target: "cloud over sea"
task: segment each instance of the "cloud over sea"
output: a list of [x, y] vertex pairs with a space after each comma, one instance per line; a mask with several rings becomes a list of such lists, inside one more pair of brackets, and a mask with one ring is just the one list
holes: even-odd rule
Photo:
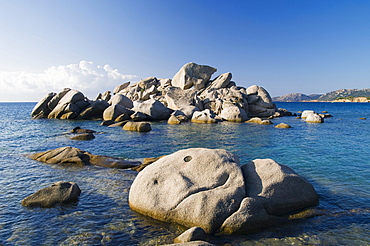
[[70, 88], [79, 90], [92, 100], [99, 92], [103, 92], [107, 90], [113, 90], [115, 86], [134, 79], [138, 76], [134, 75], [126, 75], [121, 73], [107, 64], [102, 66], [98, 65], [91, 61], [86, 61], [82, 60], [77, 64], [73, 64], [56, 66], [52, 66], [40, 73], [31, 73], [24, 71], [14, 72], [0, 71], [0, 101], [38, 101], [49, 92], [58, 92], [65, 88]]

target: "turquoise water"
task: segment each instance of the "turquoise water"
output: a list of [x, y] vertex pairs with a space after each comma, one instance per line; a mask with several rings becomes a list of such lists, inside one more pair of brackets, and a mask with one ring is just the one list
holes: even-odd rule
[[[222, 123], [211, 125], [195, 124], [169, 125], [165, 123], [152, 123], [152, 132], [144, 133], [128, 132], [118, 128], [101, 127], [97, 121], [32, 120], [29, 115], [35, 103], [0, 103], [0, 245], [157, 245], [171, 243], [185, 228], [156, 221], [145, 217], [130, 210], [127, 201], [129, 188], [136, 175], [135, 171], [111, 169], [91, 166], [81, 167], [63, 167], [41, 163], [25, 158], [25, 154], [43, 151], [64, 146], [73, 146], [96, 154], [107, 155], [135, 160], [169, 154], [181, 149], [195, 147], [222, 148], [239, 155], [242, 164], [257, 158], [271, 158], [294, 169], [298, 173], [312, 182], [320, 197], [320, 204], [315, 210], [320, 215], [304, 220], [295, 220], [283, 225], [244, 235], [221, 237], [213, 237], [212, 242], [219, 245], [370, 245], [370, 156], [370, 104], [352, 103], [280, 103], [276, 105], [294, 112], [310, 109], [320, 112], [326, 110], [335, 117], [326, 119], [324, 124], [309, 124], [293, 117], [284, 117], [272, 120], [275, 125], [282, 122], [290, 124], [293, 128], [289, 129], [277, 129], [272, 125], [258, 125], [243, 123]], [[20, 201], [28, 195], [57, 181], [76, 181], [82, 191], [79, 201], [75, 204], [63, 205], [47, 209], [22, 207]], [[99, 132], [93, 141], [72, 141], [64, 134], [77, 126], [92, 129]], [[362, 116], [368, 120], [359, 120]]]

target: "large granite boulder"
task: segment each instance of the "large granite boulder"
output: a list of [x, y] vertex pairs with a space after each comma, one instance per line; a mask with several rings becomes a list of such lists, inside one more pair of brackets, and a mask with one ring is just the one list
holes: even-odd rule
[[305, 121], [309, 123], [322, 123], [324, 122], [324, 118], [319, 115], [320, 114], [314, 113], [310, 113], [306, 115]]
[[72, 89], [68, 88], [64, 88], [63, 90], [56, 94], [55, 94], [53, 98], [49, 101], [48, 106], [50, 110], [53, 110], [57, 105], [61, 99], [62, 98]]
[[131, 109], [133, 107], [133, 103], [132, 100], [125, 96], [121, 94], [115, 94], [115, 95], [111, 97], [110, 101], [108, 103], [111, 105], [118, 105], [116, 104], [123, 106], [123, 107]]
[[51, 111], [51, 110], [48, 105], [48, 104], [52, 98], [57, 94], [52, 92], [50, 93], [49, 93], [35, 105], [31, 113], [31, 116], [35, 119], [43, 118], [47, 118], [47, 117]]
[[131, 119], [130, 118], [130, 116], [135, 112], [123, 106], [118, 104], [114, 104], [105, 109], [103, 113], [103, 118], [105, 121], [110, 120], [116, 120], [120, 115], [120, 119], [125, 120]]
[[247, 120], [248, 118], [247, 113], [244, 109], [237, 106], [231, 103], [224, 103], [223, 106], [220, 116], [223, 120], [235, 122], [243, 122]]
[[195, 89], [200, 90], [198, 89], [203, 89], [211, 77], [213, 73], [214, 73], [218, 70], [217, 69], [209, 66], [203, 65], [199, 65], [195, 63], [187, 63], [176, 73], [172, 79], [172, 82], [171, 82], [173, 86], [178, 87], [185, 90], [190, 88], [194, 86]]
[[318, 205], [318, 196], [313, 187], [307, 180], [296, 173], [290, 168], [271, 159], [256, 159], [246, 164], [241, 167], [245, 178], [246, 186], [247, 196], [251, 197], [258, 198], [266, 210], [270, 215], [281, 215], [296, 210], [302, 209], [306, 207]]
[[161, 103], [160, 101], [154, 99], [150, 99], [143, 102], [136, 101], [134, 102], [134, 106], [132, 110], [134, 111], [143, 113], [149, 116], [151, 120], [167, 120], [170, 116], [173, 111], [173, 110], [168, 108]]
[[103, 117], [103, 113], [110, 105], [104, 100], [99, 99], [90, 103], [89, 106], [88, 106], [74, 119], [81, 120], [85, 120], [102, 119]]
[[242, 233], [278, 224], [287, 220], [286, 214], [318, 204], [318, 196], [313, 187], [307, 180], [297, 174], [291, 169], [270, 159], [258, 159], [250, 162], [240, 167], [238, 157], [224, 150], [198, 148], [177, 151], [154, 162], [139, 173], [132, 185], [129, 195], [129, 205], [135, 211], [162, 221], [173, 222], [189, 227], [197, 226], [202, 228], [205, 232], [223, 234]]
[[57, 204], [66, 203], [72, 202], [77, 200], [81, 192], [81, 191], [77, 184], [73, 182], [64, 182], [60, 181], [62, 182], [57, 182], [53, 184], [49, 187], [44, 188], [29, 196], [22, 200], [22, 205], [28, 207], [41, 207], [45, 208], [52, 207]]
[[198, 123], [217, 123], [216, 119], [215, 118], [215, 114], [211, 111], [208, 109], [206, 109], [202, 111], [195, 111], [193, 114], [192, 119], [191, 117], [191, 122]]
[[277, 110], [276, 106], [273, 102], [271, 97], [267, 91], [262, 87], [256, 85], [252, 85], [246, 89], [246, 92], [248, 96], [248, 116], [251, 117], [269, 117], [273, 115], [274, 115]]
[[195, 105], [195, 99], [197, 91], [193, 89], [184, 90], [177, 87], [172, 87], [168, 88], [167, 93], [165, 96], [166, 101], [168, 105], [168, 108], [175, 110], [182, 108], [182, 107]]
[[86, 151], [81, 150], [79, 149], [68, 146], [66, 147], [62, 147], [55, 149], [50, 150], [43, 152], [35, 153], [28, 156], [31, 159], [43, 162], [50, 164], [75, 165], [75, 166], [94, 165], [106, 167], [123, 169], [127, 168], [131, 168], [140, 164], [140, 162], [129, 161], [123, 159], [106, 156], [94, 155]]
[[126, 88], [130, 85], [130, 82], [125, 82], [127, 83], [124, 83], [115, 87], [113, 91], [113, 94], [117, 94], [118, 93], [122, 90]]
[[208, 87], [210, 89], [215, 89], [226, 88], [230, 83], [232, 78], [232, 74], [229, 72], [220, 75], [213, 80]]
[[196, 226], [202, 227], [207, 232], [212, 232], [221, 226], [224, 220], [237, 210], [241, 201], [245, 196], [243, 175], [239, 166], [239, 160], [237, 156], [224, 150], [218, 149], [212, 149], [196, 148], [192, 149], [181, 150], [168, 156], [163, 157], [140, 172], [133, 183], [130, 190], [129, 197], [129, 205], [134, 210], [162, 221], [175, 222], [189, 227]]
[[301, 115], [302, 120], [303, 119], [307, 118], [308, 115], [316, 112], [312, 110], [304, 110]]
[[89, 103], [85, 100], [85, 96], [80, 92], [76, 90], [69, 90], [58, 102], [54, 109], [49, 113], [48, 118], [53, 119], [53, 118], [62, 119], [73, 119], [77, 117], [81, 111], [87, 107]]
[[148, 132], [152, 130], [150, 123], [146, 122], [138, 122], [128, 121], [123, 127], [122, 129], [128, 131], [144, 132]]

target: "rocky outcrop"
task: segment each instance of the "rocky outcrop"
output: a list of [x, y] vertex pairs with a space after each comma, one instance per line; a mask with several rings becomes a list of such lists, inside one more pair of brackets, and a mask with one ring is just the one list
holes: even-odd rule
[[207, 109], [219, 119], [229, 121], [242, 122], [251, 117], [279, 117], [283, 114], [277, 114], [277, 110], [269, 94], [264, 88], [254, 85], [248, 88], [238, 87], [232, 80], [232, 73], [225, 73], [217, 76], [212, 81], [211, 77], [218, 69], [209, 66], [192, 63], [187, 63], [179, 70], [172, 79], [159, 79], [155, 77], [148, 77], [132, 85], [128, 82], [115, 87], [112, 94], [108, 91], [98, 95], [95, 100], [89, 100], [81, 92], [67, 88], [58, 93], [49, 93], [35, 106], [31, 114], [32, 118], [45, 118], [87, 120], [105, 119], [116, 120], [118, 117], [119, 121], [130, 119], [137, 121], [156, 120], [167, 120], [175, 109], [187, 117], [179, 121], [191, 120], [194, 112]]
[[27, 156], [31, 159], [51, 164], [74, 165], [79, 166], [90, 165], [94, 165], [106, 167], [123, 169], [127, 168], [131, 168], [140, 164], [140, 162], [128, 161], [123, 159], [106, 156], [94, 155], [88, 152], [68, 146], [33, 154]]
[[129, 205], [135, 211], [159, 220], [181, 224], [187, 227], [201, 227], [205, 232], [223, 234], [240, 233], [277, 224], [285, 221], [284, 214], [317, 205], [318, 197], [313, 187], [309, 182], [289, 168], [270, 159], [258, 159], [240, 167], [239, 158], [235, 155], [224, 150], [198, 148], [181, 150], [156, 161], [140, 172], [132, 184], [129, 195]]
[[49, 187], [44, 188], [29, 196], [22, 200], [22, 205], [28, 207], [40, 207], [47, 208], [52, 207], [58, 204], [72, 202], [77, 200], [81, 192], [81, 191], [77, 184], [73, 182], [58, 182], [53, 184]]

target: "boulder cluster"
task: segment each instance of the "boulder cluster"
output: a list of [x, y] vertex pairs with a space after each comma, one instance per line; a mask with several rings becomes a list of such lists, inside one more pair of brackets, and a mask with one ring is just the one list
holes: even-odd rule
[[243, 122], [252, 117], [262, 117], [281, 116], [268, 92], [264, 88], [254, 85], [247, 88], [237, 86], [232, 80], [232, 73], [224, 73], [212, 79], [210, 78], [218, 69], [209, 66], [192, 63], [187, 63], [176, 73], [172, 79], [159, 79], [152, 77], [144, 79], [132, 85], [128, 82], [115, 87], [112, 93], [108, 91], [98, 95], [94, 101], [85, 97], [83, 93], [73, 89], [67, 88], [58, 93], [48, 93], [34, 108], [31, 114], [32, 118], [91, 120], [100, 119], [118, 121], [131, 120], [135, 121], [162, 120], [169, 120], [174, 124], [185, 121], [191, 121], [201, 123], [214, 123], [220, 120]]

